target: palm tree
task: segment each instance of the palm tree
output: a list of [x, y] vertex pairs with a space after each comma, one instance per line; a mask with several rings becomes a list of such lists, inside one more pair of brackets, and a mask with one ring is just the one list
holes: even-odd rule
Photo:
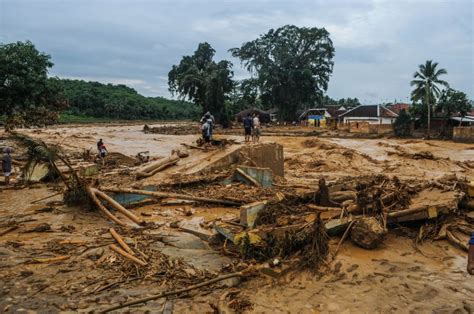
[[412, 80], [410, 85], [416, 87], [412, 92], [412, 99], [415, 101], [422, 100], [426, 104], [428, 109], [427, 132], [427, 137], [430, 138], [430, 125], [431, 105], [435, 102], [437, 97], [439, 97], [441, 91], [440, 90], [439, 85], [449, 87], [447, 82], [439, 79], [439, 76], [443, 74], [447, 74], [447, 71], [444, 69], [437, 69], [438, 63], [431, 60], [427, 60], [425, 64], [420, 64], [419, 69], [414, 75], [414, 80]]

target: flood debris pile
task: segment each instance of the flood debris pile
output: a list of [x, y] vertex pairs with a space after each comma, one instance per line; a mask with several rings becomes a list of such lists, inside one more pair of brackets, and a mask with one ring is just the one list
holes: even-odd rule
[[197, 126], [191, 125], [163, 125], [154, 127], [150, 127], [146, 123], [143, 128], [143, 132], [146, 134], [154, 134], [177, 135], [193, 135], [197, 133], [199, 128]]
[[[43, 164], [56, 180], [56, 187], [60, 187], [67, 208], [80, 220], [87, 214], [94, 218], [94, 227], [82, 233], [84, 222], [57, 227], [54, 223], [36, 223], [26, 228], [19, 219], [14, 225], [3, 219], [1, 236], [19, 230], [23, 233], [44, 233], [79, 234], [90, 241], [88, 246], [83, 239], [64, 239], [46, 242], [40, 249], [49, 253], [33, 259], [34, 263], [46, 264], [71, 262], [71, 268], [87, 266], [103, 276], [102, 281], [89, 278], [75, 284], [89, 296], [102, 293], [110, 300], [102, 310], [110, 311], [171, 296], [187, 296], [190, 291], [199, 289], [201, 295], [213, 293], [223, 287], [218, 283], [229, 279], [263, 275], [277, 279], [289, 272], [303, 269], [323, 273], [329, 269], [343, 243], [347, 239], [364, 250], [383, 249], [388, 233], [409, 235], [416, 243], [443, 239], [463, 250], [467, 250], [467, 235], [474, 229], [473, 204], [474, 190], [466, 179], [452, 175], [430, 180], [413, 179], [405, 180], [392, 176], [370, 174], [332, 178], [317, 172], [336, 168], [349, 161], [354, 165], [379, 162], [359, 152], [315, 139], [306, 139], [300, 146], [317, 149], [316, 155], [296, 154], [285, 160], [282, 146], [274, 143], [237, 147], [237, 143], [226, 139], [219, 140], [223, 146], [235, 146], [205, 152], [200, 146], [189, 145], [175, 149], [169, 156], [151, 160], [142, 156], [135, 158], [120, 154], [110, 154], [104, 166], [96, 165], [96, 169], [75, 167], [91, 160], [90, 153], [68, 153], [39, 141], [23, 138], [25, 164]], [[220, 298], [216, 307], [219, 312], [226, 306], [235, 310], [247, 309], [251, 306], [235, 287], [237, 281]], [[142, 291], [145, 297], [118, 300], [112, 298], [124, 290], [149, 284], [160, 293], [149, 295], [149, 291]], [[215, 258], [225, 258], [228, 263], [212, 270], [197, 264], [199, 249]], [[190, 252], [175, 239], [190, 234], [206, 244]], [[41, 215], [64, 214], [52, 203], [34, 212]], [[311, 181], [299, 181], [297, 170], [312, 173]], [[412, 159], [436, 159], [432, 155], [422, 152]], [[285, 171], [291, 170], [291, 180], [285, 179]], [[193, 218], [201, 218], [197, 224], [190, 224]], [[89, 206], [91, 211], [79, 211]]]

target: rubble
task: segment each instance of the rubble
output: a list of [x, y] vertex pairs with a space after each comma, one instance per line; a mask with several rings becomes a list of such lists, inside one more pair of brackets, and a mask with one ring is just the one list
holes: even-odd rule
[[[98, 307], [107, 311], [158, 299], [168, 295], [195, 298], [181, 293], [199, 289], [203, 298], [224, 288], [216, 283], [231, 278], [255, 278], [262, 275], [276, 281], [303, 268], [327, 277], [323, 280], [356, 283], [363, 280], [342, 277], [349, 276], [332, 262], [351, 258], [346, 250], [378, 249], [369, 254], [394, 249], [393, 239], [401, 229], [413, 239], [415, 246], [433, 241], [446, 241], [458, 250], [466, 250], [466, 234], [472, 231], [472, 185], [465, 175], [469, 171], [457, 176], [447, 171], [435, 177], [397, 176], [366, 171], [364, 167], [387, 168], [389, 163], [324, 139], [306, 138], [290, 145], [289, 157], [284, 158], [283, 145], [272, 143], [249, 145], [217, 138], [221, 146], [207, 150], [195, 149], [187, 143], [189, 150], [174, 147], [170, 155], [150, 156], [151, 162], [144, 158], [123, 158], [118, 154], [103, 166], [73, 152], [58, 149], [61, 159], [52, 163], [40, 158], [44, 167], [58, 169], [57, 180], [39, 184], [45, 191], [27, 201], [16, 200], [21, 208], [30, 208], [25, 217], [0, 217], [0, 235], [19, 258], [53, 268], [60, 278], [71, 271], [77, 278], [67, 283], [69, 296], [84, 300], [82, 293], [107, 297], [107, 302]], [[449, 162], [446, 158], [430, 152], [405, 151], [393, 157], [412, 162]], [[43, 232], [43, 237], [53, 238], [46, 244], [38, 241], [32, 250], [26, 232]], [[243, 295], [234, 302], [236, 308], [248, 308]], [[229, 286], [248, 288], [246, 281], [238, 279]], [[116, 297], [128, 290], [135, 292], [119, 301]], [[44, 205], [49, 201], [57, 202], [53, 208]], [[15, 264], [8, 260], [0, 270]], [[90, 276], [81, 274], [85, 268], [90, 269]], [[217, 260], [221, 267], [209, 268]], [[184, 234], [192, 239], [183, 243]], [[65, 204], [58, 201], [64, 193]], [[150, 294], [145, 298], [140, 298], [141, 293]], [[229, 277], [221, 276], [224, 272], [233, 275]], [[390, 150], [395, 147], [378, 145]], [[454, 161], [450, 166], [458, 170]], [[344, 242], [349, 236], [353, 240]], [[158, 290], [148, 291], [152, 287]]]

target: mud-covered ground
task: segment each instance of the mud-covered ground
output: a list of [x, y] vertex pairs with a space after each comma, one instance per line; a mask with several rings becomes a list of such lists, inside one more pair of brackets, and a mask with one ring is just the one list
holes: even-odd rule
[[[63, 206], [59, 195], [34, 203], [34, 201], [56, 193], [55, 185], [36, 184], [21, 189], [0, 187], [0, 312], [14, 312], [24, 310], [47, 312], [100, 310], [118, 303], [144, 297], [174, 288], [187, 286], [229, 272], [236, 267], [235, 257], [222, 250], [212, 248], [198, 238], [170, 227], [176, 221], [195, 226], [207, 226], [214, 220], [238, 215], [238, 208], [204, 206], [192, 204], [165, 206], [161, 204], [151, 204], [132, 210], [150, 224], [139, 233], [118, 227], [98, 213], [83, 208]], [[241, 282], [229, 280], [223, 284], [193, 291], [186, 295], [153, 301], [128, 309], [134, 311], [215, 312], [224, 294], [233, 295], [230, 308], [251, 312], [293, 312], [304, 313], [327, 312], [414, 312], [471, 313], [474, 309], [474, 278], [466, 274], [466, 254], [444, 241], [428, 241], [415, 245], [403, 227], [391, 232], [380, 248], [370, 251], [357, 247], [349, 240], [344, 242], [334, 260], [329, 259], [319, 273], [304, 272], [292, 273], [278, 280], [262, 276], [252, 276]], [[472, 145], [441, 141], [378, 139], [363, 139], [273, 136], [261, 138], [262, 142], [275, 142], [284, 146], [285, 178], [280, 184], [314, 187], [322, 176], [329, 182], [342, 180], [347, 177], [381, 174], [413, 182], [423, 182], [451, 174], [474, 180], [474, 149]], [[50, 143], [60, 143], [67, 151], [76, 152], [92, 148], [100, 137], [109, 150], [132, 156], [147, 150], [151, 157], [166, 157], [173, 149], [182, 148], [181, 143], [193, 145], [198, 135], [177, 135], [143, 134], [141, 125], [91, 126], [63, 126], [39, 130], [20, 130], [25, 133]], [[115, 228], [135, 250], [154, 262], [143, 269], [123, 260], [108, 247], [115, 242], [108, 231], [111, 226]], [[207, 152], [191, 149], [188, 164], [199, 161], [201, 165], [212, 162], [220, 152]], [[331, 252], [335, 250], [340, 238], [334, 236], [330, 241]], [[243, 142], [242, 136], [230, 135], [226, 137]], [[172, 166], [161, 175], [176, 174]], [[119, 184], [121, 176], [105, 182]], [[47, 230], [34, 230], [42, 224], [48, 224]], [[439, 192], [432, 200], [443, 199]], [[268, 194], [262, 192], [254, 197], [262, 197]], [[55, 263], [46, 258], [59, 258]], [[18, 227], [3, 235], [12, 226]]]

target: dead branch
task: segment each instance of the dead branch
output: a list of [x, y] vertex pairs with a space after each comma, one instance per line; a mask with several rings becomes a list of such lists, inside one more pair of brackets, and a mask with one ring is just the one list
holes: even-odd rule
[[235, 277], [241, 277], [245, 275], [250, 269], [249, 267], [245, 270], [225, 275], [206, 281], [181, 289], [161, 293], [153, 296], [140, 299], [133, 301], [128, 302], [111, 307], [99, 312], [100, 313], [107, 313], [115, 310], [134, 305], [143, 303], [154, 300], [173, 295], [179, 294], [193, 290], [227, 279]]
[[143, 225], [144, 221], [125, 208], [109, 196], [103, 192], [97, 189], [91, 188], [93, 192], [104, 200], [108, 202], [109, 204], [128, 218], [134, 222], [139, 225]]
[[110, 248], [124, 257], [141, 266], [145, 266], [149, 264], [133, 256], [120, 248], [113, 244], [112, 245], [111, 243]]
[[127, 245], [121, 237], [115, 230], [114, 228], [110, 228], [109, 231], [115, 240], [119, 243], [122, 248], [130, 254], [132, 255], [136, 255], [135, 254], [131, 248]]
[[124, 226], [126, 226], [126, 224], [119, 219], [110, 212], [102, 203], [97, 197], [94, 192], [95, 189], [89, 188], [87, 188], [87, 191], [90, 198], [101, 211], [110, 219], [119, 225]]

